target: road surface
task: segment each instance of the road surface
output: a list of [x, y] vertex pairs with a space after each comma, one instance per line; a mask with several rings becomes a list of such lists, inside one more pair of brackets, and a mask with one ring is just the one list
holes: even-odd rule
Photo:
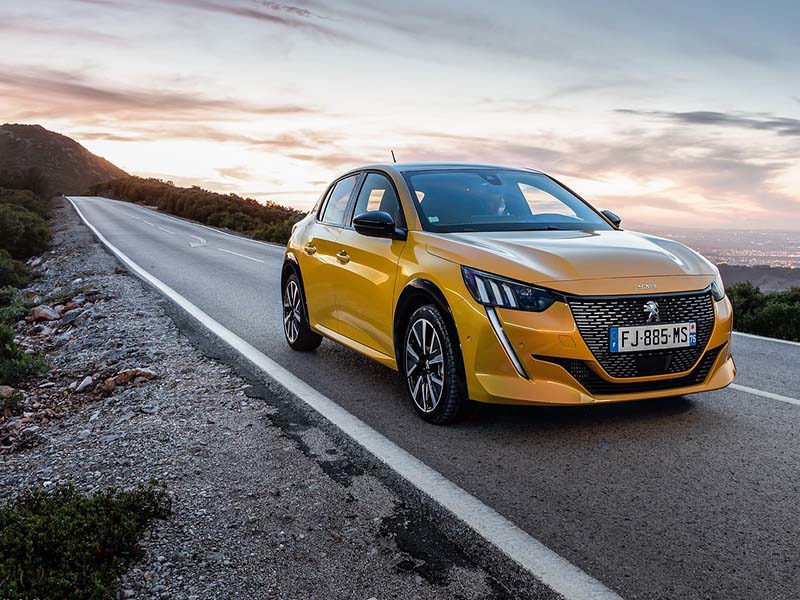
[[249, 343], [356, 416], [624, 598], [797, 599], [800, 592], [800, 405], [789, 402], [800, 397], [800, 345], [734, 335], [733, 350], [739, 371], [736, 384], [754, 390], [733, 389], [670, 400], [565, 409], [482, 406], [468, 422], [445, 428], [425, 424], [413, 414], [398, 374], [326, 339], [316, 353], [295, 353], [287, 347], [282, 333], [279, 279], [283, 248], [233, 236], [136, 205], [98, 198], [72, 198], [87, 220], [128, 257]]

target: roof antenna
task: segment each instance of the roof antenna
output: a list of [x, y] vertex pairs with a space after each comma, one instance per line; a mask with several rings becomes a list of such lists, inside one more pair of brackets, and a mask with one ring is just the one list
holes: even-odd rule
[[394, 152], [393, 150], [390, 150], [392, 157], [394, 163], [397, 163]]

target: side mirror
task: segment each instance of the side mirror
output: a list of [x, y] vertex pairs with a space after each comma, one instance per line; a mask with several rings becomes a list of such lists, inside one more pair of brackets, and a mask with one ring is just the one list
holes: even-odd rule
[[609, 210], [602, 210], [601, 212], [615, 227], [619, 227], [621, 222], [621, 218], [613, 212]]
[[354, 217], [353, 222], [354, 229], [360, 234], [367, 236], [374, 237], [401, 239], [405, 239], [405, 232], [397, 229], [393, 218], [388, 212], [382, 211], [369, 211], [360, 214]]

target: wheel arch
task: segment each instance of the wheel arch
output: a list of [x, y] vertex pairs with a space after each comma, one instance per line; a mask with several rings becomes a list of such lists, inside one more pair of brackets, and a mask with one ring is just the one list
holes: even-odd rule
[[463, 377], [464, 369], [459, 335], [451, 309], [444, 294], [438, 286], [430, 280], [422, 278], [417, 278], [408, 282], [401, 293], [395, 306], [393, 328], [393, 335], [395, 355], [399, 371], [403, 373], [402, 347], [403, 337], [408, 319], [415, 310], [421, 306], [431, 303], [439, 308], [452, 336], [459, 354], [459, 368]]

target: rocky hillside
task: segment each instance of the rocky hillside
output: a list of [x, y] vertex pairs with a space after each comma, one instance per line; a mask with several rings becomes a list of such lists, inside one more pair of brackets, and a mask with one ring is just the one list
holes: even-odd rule
[[48, 130], [39, 125], [5, 124], [0, 127], [0, 186], [32, 190], [44, 197], [60, 193], [69, 194], [84, 194], [90, 186], [127, 175], [124, 171], [106, 160], [93, 154], [71, 138]]

